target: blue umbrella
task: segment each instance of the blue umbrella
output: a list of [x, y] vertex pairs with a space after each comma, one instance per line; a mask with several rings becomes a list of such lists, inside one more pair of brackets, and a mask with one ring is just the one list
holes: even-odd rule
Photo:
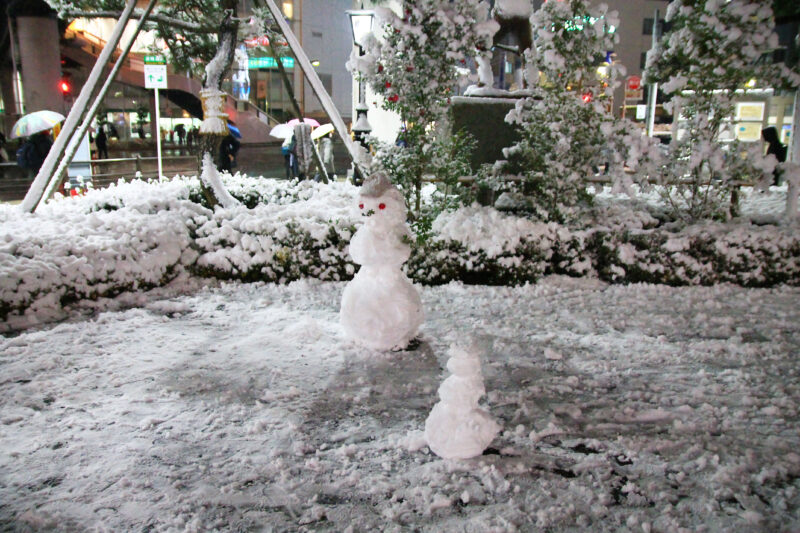
[[235, 126], [229, 123], [228, 125], [227, 125], [230, 132], [235, 138], [239, 139], [243, 138], [242, 137], [240, 130]]

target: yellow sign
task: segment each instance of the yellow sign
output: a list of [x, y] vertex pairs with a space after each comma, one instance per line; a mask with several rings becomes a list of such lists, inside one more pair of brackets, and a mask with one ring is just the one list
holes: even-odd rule
[[748, 102], [746, 103], [738, 103], [736, 109], [736, 120], [741, 121], [762, 121], [764, 116], [765, 104], [764, 102]]
[[762, 126], [760, 122], [741, 122], [736, 125], [736, 138], [742, 141], [746, 141], [751, 142], [760, 140]]

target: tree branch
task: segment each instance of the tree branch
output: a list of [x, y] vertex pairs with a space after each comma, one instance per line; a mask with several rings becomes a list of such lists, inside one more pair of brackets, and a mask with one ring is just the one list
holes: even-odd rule
[[[148, 15], [148, 19], [154, 22], [161, 22], [180, 29], [192, 31], [198, 33], [216, 33], [217, 28], [212, 26], [193, 23], [163, 15], [158, 13]], [[122, 11], [116, 11], [110, 10], [100, 11], [66, 10], [61, 15], [76, 18], [108, 18], [119, 19]], [[131, 17], [133, 19], [140, 19], [142, 15], [141, 11], [135, 11]]]

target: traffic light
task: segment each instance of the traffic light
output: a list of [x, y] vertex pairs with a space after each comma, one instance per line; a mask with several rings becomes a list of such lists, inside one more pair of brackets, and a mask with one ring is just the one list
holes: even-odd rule
[[72, 87], [70, 81], [65, 77], [60, 80], [59, 84], [59, 88], [63, 96], [67, 96], [71, 94], [72, 90]]

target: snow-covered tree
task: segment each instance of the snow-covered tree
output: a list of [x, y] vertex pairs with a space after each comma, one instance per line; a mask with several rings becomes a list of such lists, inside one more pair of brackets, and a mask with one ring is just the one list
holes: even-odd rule
[[[603, 4], [593, 8], [584, 0], [548, 1], [532, 15], [533, 47], [526, 51], [528, 81], [532, 95], [518, 102], [505, 121], [519, 126], [522, 141], [505, 151], [508, 160], [494, 166], [487, 181], [496, 189], [503, 190], [515, 198], [515, 204], [532, 212], [537, 218], [562, 222], [570, 218], [578, 205], [591, 199], [586, 190], [586, 178], [604, 168], [617, 186], [630, 185], [631, 179], [623, 170], [624, 164], [633, 165], [655, 149], [632, 123], [614, 118], [608, 108], [617, 76], [623, 72], [620, 65], [606, 62], [606, 54], [613, 50], [617, 40], [615, 30], [619, 23], [616, 13]], [[600, 66], [604, 75], [597, 75]], [[509, 181], [509, 175], [518, 178]]]
[[420, 208], [420, 191], [423, 175], [429, 173], [436, 143], [443, 142], [442, 135], [434, 131], [436, 123], [441, 121], [449, 103], [452, 88], [463, 73], [468, 58], [491, 46], [491, 39], [498, 25], [489, 18], [489, 6], [482, 0], [462, 0], [458, 2], [442, 2], [438, 0], [404, 0], [401, 16], [387, 8], [379, 7], [375, 9], [382, 35], [371, 37], [365, 47], [365, 56], [353, 55], [347, 66], [383, 96], [382, 106], [399, 114], [405, 126], [403, 135], [404, 163], [395, 169], [404, 173], [392, 175], [408, 199], [414, 194], [413, 202], [417, 213]]
[[666, 196], [676, 213], [690, 219], [726, 216], [725, 207], [732, 191], [740, 181], [755, 181], [763, 187], [770, 185], [775, 162], [761, 158], [760, 145], [750, 146], [735, 140], [727, 143], [720, 142], [720, 134], [726, 132], [730, 138], [736, 99], [753, 87], [791, 88], [800, 85], [800, 77], [781, 64], [773, 64], [769, 54], [778, 47], [772, 10], [768, 2], [749, 0], [676, 0], [668, 7], [666, 18], [672, 29], [659, 46], [648, 53], [645, 75], [647, 82], [661, 82], [661, 91], [672, 97], [679, 133], [670, 146], [669, 156], [661, 175]]

